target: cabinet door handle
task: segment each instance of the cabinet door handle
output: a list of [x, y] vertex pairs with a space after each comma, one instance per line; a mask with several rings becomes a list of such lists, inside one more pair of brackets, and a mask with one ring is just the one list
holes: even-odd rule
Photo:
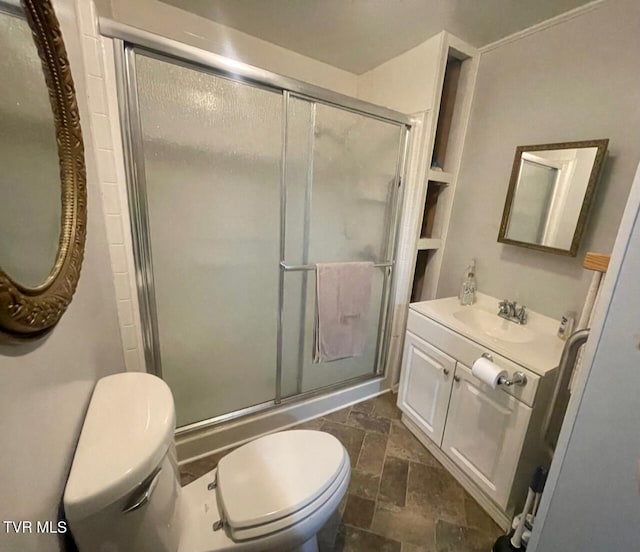
[[456, 375], [455, 374], [453, 378], [455, 382], [460, 382], [461, 380], [460, 376]]
[[450, 371], [448, 368], [444, 368], [443, 371], [443, 372], [445, 376], [449, 375]]

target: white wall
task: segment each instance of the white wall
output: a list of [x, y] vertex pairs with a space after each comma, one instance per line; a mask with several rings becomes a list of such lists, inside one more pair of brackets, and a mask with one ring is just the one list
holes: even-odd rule
[[544, 495], [531, 546], [531, 552], [600, 551], [637, 550], [640, 542], [640, 433], [638, 429], [638, 389], [640, 385], [640, 349], [638, 345], [640, 334], [640, 209], [640, 166], [610, 264], [609, 278], [602, 293], [602, 307], [598, 311], [585, 354], [585, 369], [593, 361], [585, 383], [578, 382], [579, 391], [569, 407]]
[[244, 33], [156, 0], [101, 0], [97, 6], [100, 14], [129, 25], [242, 62], [345, 94], [355, 96], [357, 88], [357, 78], [355, 74], [345, 71]]
[[439, 65], [441, 50], [445, 33], [441, 33], [404, 53], [359, 76], [357, 84], [357, 94], [360, 99], [396, 110], [408, 114], [418, 113], [432, 108], [435, 100], [436, 86], [440, 69]]
[[[482, 53], [474, 101], [458, 183], [438, 292], [439, 297], [457, 294], [462, 272], [470, 257], [476, 257], [479, 289], [491, 295], [515, 299], [544, 314], [555, 317], [570, 309], [580, 311], [591, 276], [580, 267], [585, 251], [610, 253], [640, 152], [640, 110], [637, 105], [640, 82], [640, 4], [634, 0], [608, 0], [597, 9]], [[609, 155], [595, 199], [595, 207], [577, 258], [568, 258], [497, 243], [497, 237], [515, 149], [519, 145], [592, 139], [610, 138]]]
[[[86, 100], [87, 90], [84, 74], [85, 44], [80, 42], [75, 2], [71, 0], [56, 0], [54, 4], [61, 23], [75, 81], [86, 149], [88, 200], [88, 225], [86, 254], [76, 295], [60, 323], [46, 339], [34, 343], [15, 346], [0, 346], [0, 440], [2, 447], [0, 458], [0, 520], [57, 520], [64, 486], [88, 401], [97, 378], [125, 369], [118, 330], [114, 289], [112, 281], [98, 182], [107, 169], [102, 155], [96, 163], [96, 145], [92, 137], [92, 123]], [[18, 536], [5, 534], [3, 525], [0, 534], [0, 550], [11, 552], [47, 552], [67, 549], [56, 535], [47, 534]]]

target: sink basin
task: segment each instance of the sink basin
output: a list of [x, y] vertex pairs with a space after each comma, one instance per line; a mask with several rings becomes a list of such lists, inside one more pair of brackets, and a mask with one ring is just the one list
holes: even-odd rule
[[[557, 337], [558, 321], [528, 308], [528, 321], [524, 326], [505, 320], [497, 315], [500, 299], [478, 292], [475, 303], [470, 306], [461, 306], [457, 296], [412, 303], [409, 314], [416, 328], [421, 328], [423, 324], [432, 321], [445, 327], [449, 330], [466, 338], [530, 370], [539, 375], [543, 375], [557, 367], [565, 342]], [[468, 362], [474, 362], [470, 357]]]
[[493, 314], [484, 310], [471, 306], [454, 312], [453, 315], [459, 321], [473, 329], [481, 332], [492, 338], [511, 343], [527, 343], [535, 340], [536, 334], [527, 328], [501, 318], [497, 314]]

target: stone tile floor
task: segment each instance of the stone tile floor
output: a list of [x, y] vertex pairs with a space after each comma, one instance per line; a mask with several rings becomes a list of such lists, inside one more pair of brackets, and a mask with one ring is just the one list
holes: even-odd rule
[[[352, 470], [349, 490], [339, 509], [318, 536], [320, 552], [489, 552], [496, 538], [502, 532], [476, 502], [401, 423], [395, 394], [389, 393], [299, 425], [295, 429], [315, 429], [330, 433], [341, 441], [350, 455]], [[186, 484], [215, 467], [224, 453], [209, 456], [181, 467], [182, 485]]]

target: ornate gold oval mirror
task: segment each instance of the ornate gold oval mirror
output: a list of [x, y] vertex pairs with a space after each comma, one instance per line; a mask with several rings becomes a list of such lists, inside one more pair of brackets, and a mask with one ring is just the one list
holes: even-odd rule
[[62, 34], [50, 0], [21, 0], [22, 9], [0, 2], [0, 75], [0, 192], [0, 333], [19, 338], [37, 337], [51, 329], [60, 319], [70, 302], [77, 285], [84, 252], [86, 228], [86, 182], [83, 143], [74, 86]]

